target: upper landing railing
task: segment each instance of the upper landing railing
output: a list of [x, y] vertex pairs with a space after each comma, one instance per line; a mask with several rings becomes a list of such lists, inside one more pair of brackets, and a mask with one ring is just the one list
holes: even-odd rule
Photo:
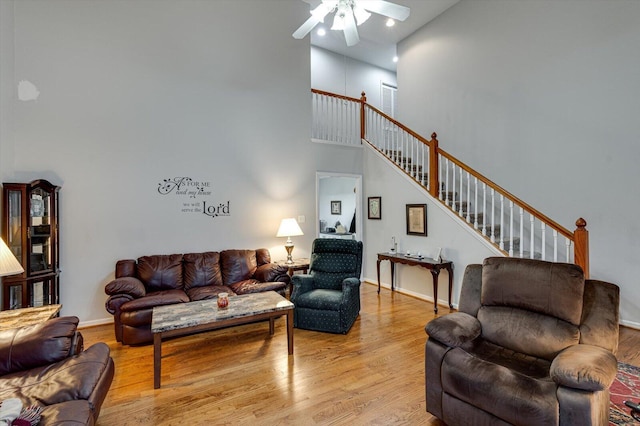
[[505, 254], [511, 256], [574, 263], [582, 267], [585, 277], [589, 277], [589, 242], [585, 219], [579, 218], [576, 222], [576, 228], [573, 232], [568, 230], [440, 148], [436, 133], [432, 134], [429, 141], [368, 103], [363, 91], [361, 100], [312, 89], [313, 126], [312, 133], [313, 139], [339, 144], [356, 145], [366, 142], [388, 159], [399, 169], [457, 215], [462, 220]]

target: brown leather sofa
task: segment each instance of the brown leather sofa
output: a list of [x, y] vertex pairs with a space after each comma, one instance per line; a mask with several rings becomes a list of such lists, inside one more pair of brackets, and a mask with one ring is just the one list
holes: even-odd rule
[[114, 366], [109, 347], [103, 343], [96, 343], [84, 351], [82, 335], [77, 331], [78, 317], [59, 317], [37, 325], [0, 331], [0, 401], [10, 398], [19, 398], [24, 407], [35, 405], [43, 408], [40, 426], [69, 424], [95, 425], [102, 405], [114, 377]]
[[106, 285], [105, 292], [110, 296], [106, 302], [106, 310], [114, 316], [115, 338], [124, 344], [131, 345], [147, 344], [153, 342], [153, 336], [150, 330], [153, 307], [164, 305], [216, 298], [219, 293], [224, 292], [235, 295], [274, 290], [283, 296], [290, 280], [286, 267], [272, 263], [269, 251], [265, 248], [254, 250], [227, 250], [216, 252], [145, 256], [136, 260], [121, 260], [116, 263], [115, 279]]
[[618, 345], [619, 289], [616, 285], [600, 281], [585, 279], [582, 269], [576, 265], [535, 260], [497, 257], [485, 259], [482, 265], [468, 265], [464, 275], [458, 312], [433, 319], [426, 326], [425, 370], [427, 410], [449, 425], [572, 425], [591, 426], [608, 424], [609, 402], [609, 388], [616, 376], [617, 362], [615, 355]]

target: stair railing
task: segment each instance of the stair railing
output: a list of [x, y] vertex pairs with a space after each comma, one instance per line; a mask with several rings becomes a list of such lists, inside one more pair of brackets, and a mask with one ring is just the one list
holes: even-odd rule
[[572, 262], [582, 267], [588, 279], [589, 273], [588, 233], [585, 220], [581, 218], [576, 221], [576, 229], [573, 233], [440, 148], [436, 133], [428, 140], [366, 102], [366, 96], [363, 91], [361, 99], [352, 98], [312, 89], [314, 117], [312, 135], [314, 139], [351, 145], [364, 141], [380, 153], [471, 227], [506, 255], [563, 262]]

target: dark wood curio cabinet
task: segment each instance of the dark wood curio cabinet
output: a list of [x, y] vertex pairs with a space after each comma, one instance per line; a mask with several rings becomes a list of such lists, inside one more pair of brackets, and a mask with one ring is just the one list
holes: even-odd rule
[[59, 246], [58, 203], [59, 187], [45, 180], [36, 180], [29, 183], [3, 183], [3, 194], [2, 237], [25, 270], [22, 274], [7, 276], [2, 279], [2, 310], [59, 304]]

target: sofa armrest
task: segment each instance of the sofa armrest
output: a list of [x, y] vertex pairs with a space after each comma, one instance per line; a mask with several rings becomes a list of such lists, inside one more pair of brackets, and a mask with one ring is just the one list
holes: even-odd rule
[[68, 358], [77, 348], [77, 326], [79, 321], [77, 317], [68, 316], [55, 318], [39, 324], [18, 328], [0, 331], [0, 376], [49, 364]]
[[449, 347], [458, 347], [475, 339], [480, 336], [482, 328], [478, 319], [468, 314], [461, 312], [456, 312], [439, 317], [432, 320], [425, 326], [425, 330], [429, 337], [434, 339]]
[[292, 289], [290, 299], [295, 305], [295, 300], [298, 295], [311, 291], [314, 287], [314, 278], [312, 275], [304, 274], [296, 274], [291, 277]]
[[105, 293], [110, 296], [124, 294], [131, 296], [133, 298], [138, 298], [146, 296], [146, 289], [143, 283], [139, 279], [132, 277], [121, 277], [123, 278], [118, 278], [108, 283], [105, 287]]
[[578, 344], [569, 347], [560, 352], [554, 359], [551, 364], [549, 373], [551, 378], [560, 385], [588, 391], [597, 391], [607, 389], [611, 386], [616, 376], [617, 370], [617, 360], [613, 353], [601, 347], [587, 344]]
[[111, 314], [115, 316], [119, 315], [119, 312], [122, 305], [131, 300], [134, 300], [132, 296], [124, 294], [114, 295], [109, 297], [105, 303], [105, 309]]
[[288, 274], [288, 268], [274, 263], [267, 263], [259, 266], [254, 274], [253, 278], [261, 282], [284, 282], [288, 284], [290, 282], [290, 278]]
[[357, 278], [347, 278], [343, 280], [342, 284], [343, 296], [343, 300], [350, 300], [352, 296], [350, 295], [353, 293], [359, 292], [361, 281]]
[[34, 404], [48, 406], [67, 401], [78, 400], [87, 400], [91, 406], [92, 411], [99, 410], [113, 379], [114, 367], [109, 348], [104, 342], [98, 342], [79, 354], [48, 365], [14, 373], [0, 377], [0, 399], [10, 395], [20, 394], [22, 399], [29, 405]]

